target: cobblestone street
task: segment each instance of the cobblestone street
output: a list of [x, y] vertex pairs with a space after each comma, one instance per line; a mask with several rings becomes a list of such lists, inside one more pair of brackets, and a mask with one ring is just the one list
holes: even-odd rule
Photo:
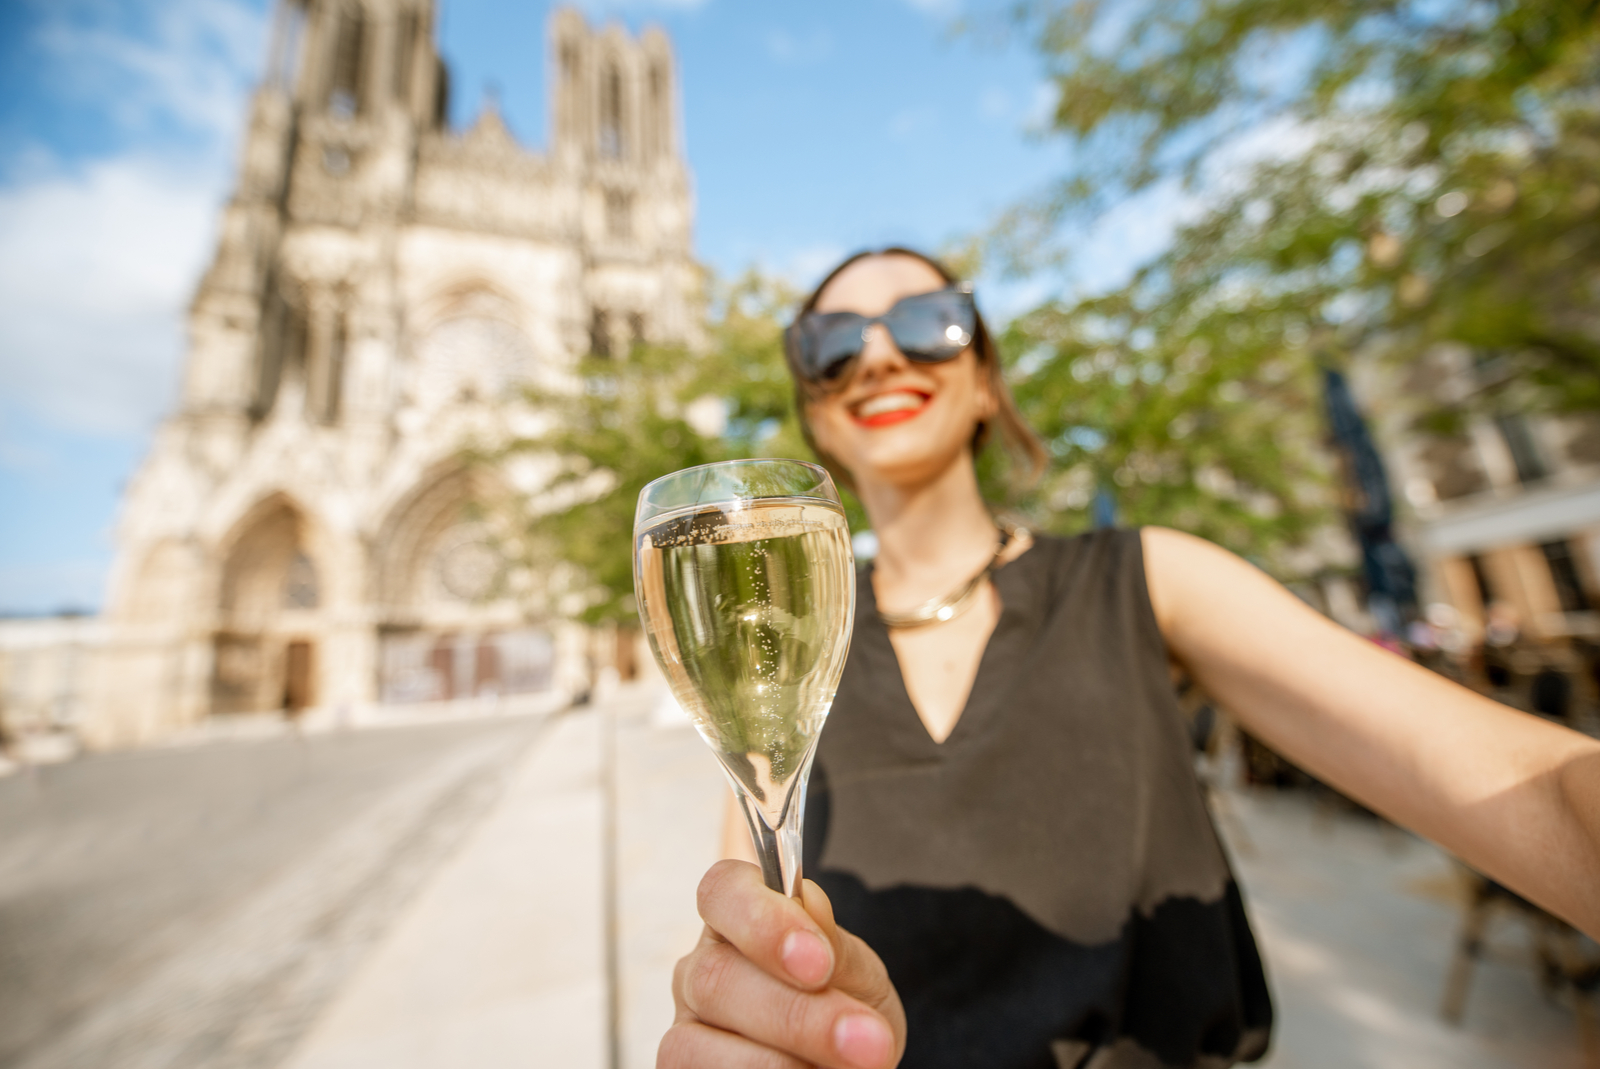
[[[599, 706], [551, 715], [243, 742], [90, 759], [0, 779], [0, 817], [9, 831], [0, 852], [0, 1065], [41, 1069], [96, 1066], [472, 1069], [600, 1069], [608, 1063], [603, 731], [616, 726], [616, 960], [618, 1065], [645, 1069], [671, 1016], [671, 965], [697, 935], [693, 888], [714, 854], [724, 783], [702, 741], [646, 686], [630, 686]], [[1459, 917], [1450, 861], [1429, 845], [1376, 821], [1318, 805], [1299, 793], [1227, 793], [1219, 807], [1263, 947], [1279, 1017], [1269, 1069], [1578, 1069], [1582, 1064], [1573, 1012], [1539, 995], [1522, 927], [1509, 918], [1490, 931], [1490, 957], [1475, 971], [1461, 1027], [1441, 1023], [1437, 1011]]]

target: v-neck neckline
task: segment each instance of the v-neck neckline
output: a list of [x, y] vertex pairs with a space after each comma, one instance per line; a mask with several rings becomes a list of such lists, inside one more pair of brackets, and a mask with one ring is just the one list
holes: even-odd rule
[[1000, 601], [1000, 611], [985, 641], [973, 679], [962, 707], [951, 729], [942, 741], [933, 737], [910, 695], [904, 669], [887, 626], [877, 614], [875, 590], [871, 579], [876, 565], [869, 564], [864, 578], [865, 598], [859, 598], [874, 639], [894, 669], [895, 700], [905, 715], [899, 718], [903, 733], [918, 740], [912, 744], [922, 751], [943, 754], [979, 729], [971, 725], [986, 719], [995, 705], [995, 687], [986, 683], [995, 671], [994, 662], [1002, 658], [1007, 650], [996, 638], [1024, 623], [1029, 610], [1024, 605], [1026, 590], [1010, 580], [1021, 570], [1017, 566], [1036, 552], [1039, 544], [1036, 536], [1034, 543], [1017, 556], [992, 572], [989, 578]]

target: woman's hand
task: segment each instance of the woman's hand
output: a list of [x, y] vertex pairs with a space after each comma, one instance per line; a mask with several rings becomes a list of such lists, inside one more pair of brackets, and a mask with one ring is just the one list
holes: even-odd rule
[[804, 904], [767, 889], [756, 865], [727, 859], [713, 866], [699, 884], [698, 909], [707, 926], [697, 947], [676, 965], [673, 984], [677, 1018], [659, 1047], [657, 1069], [804, 1069], [807, 1065], [840, 1069], [890, 1069], [898, 1063], [905, 1046], [905, 1020], [902, 1006], [880, 959], [861, 940], [836, 926], [828, 898], [814, 882], [803, 881]]

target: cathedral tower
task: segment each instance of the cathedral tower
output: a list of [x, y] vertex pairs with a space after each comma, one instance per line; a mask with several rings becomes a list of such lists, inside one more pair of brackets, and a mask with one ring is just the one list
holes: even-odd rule
[[559, 380], [585, 350], [622, 355], [634, 338], [693, 340], [698, 270], [692, 259], [690, 179], [680, 148], [674, 56], [663, 32], [590, 27], [576, 11], [558, 10], [548, 24], [552, 144], [540, 155], [517, 145], [491, 104], [465, 133], [448, 129], [449, 75], [434, 46], [432, 0], [279, 0], [265, 78], [253, 98], [235, 192], [224, 210], [218, 245], [189, 311], [189, 345], [178, 411], [164, 423], [125, 500], [108, 608], [113, 638], [100, 663], [86, 733], [93, 745], [133, 742], [220, 712], [339, 710], [558, 691], [576, 670], [555, 605], [540, 605], [541, 567], [505, 558], [482, 501], [535, 488], [538, 470], [502, 474], [463, 466], [462, 448], [495, 441], [519, 415], [518, 384]]

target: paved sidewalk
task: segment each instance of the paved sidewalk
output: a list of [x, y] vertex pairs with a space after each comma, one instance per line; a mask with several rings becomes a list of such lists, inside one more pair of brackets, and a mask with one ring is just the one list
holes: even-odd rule
[[627, 686], [602, 706], [564, 713], [518, 769], [501, 802], [411, 905], [301, 1044], [287, 1069], [439, 1069], [543, 1066], [582, 1069], [606, 1065], [606, 984], [602, 873], [601, 732], [613, 717], [617, 734], [620, 1027], [623, 1066], [653, 1066], [657, 1042], [671, 1020], [670, 977], [673, 964], [695, 941], [694, 889], [702, 872], [714, 860], [723, 782], [705, 745], [685, 722], [658, 725], [659, 690]]
[[1439, 1008], [1461, 918], [1455, 863], [1434, 846], [1390, 824], [1321, 806], [1301, 792], [1254, 791], [1225, 794], [1219, 809], [1265, 961], [1277, 1013], [1274, 1051], [1261, 1065], [1269, 1069], [1580, 1069], [1584, 1065], [1573, 1007], [1549, 1003], [1538, 991], [1528, 933], [1518, 920], [1502, 915], [1488, 931], [1488, 953], [1474, 970], [1461, 1026], [1442, 1022]]
[[626, 1069], [653, 1068], [657, 1047], [674, 1014], [670, 988], [674, 965], [697, 941], [703, 928], [695, 910], [696, 888], [707, 868], [717, 860], [724, 802], [730, 790], [715, 756], [674, 704], [663, 700], [664, 690], [619, 719], [619, 903], [621, 963], [621, 1065]]

